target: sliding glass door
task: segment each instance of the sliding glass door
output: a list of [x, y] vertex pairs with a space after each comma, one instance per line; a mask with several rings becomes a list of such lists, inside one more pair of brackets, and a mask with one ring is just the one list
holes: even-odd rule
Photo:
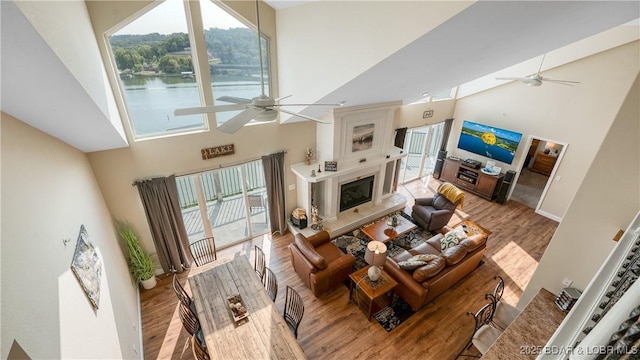
[[236, 243], [268, 232], [269, 224], [264, 177], [262, 162], [258, 160], [239, 165], [178, 177], [177, 182], [182, 213], [190, 243], [205, 237], [214, 236], [217, 248], [223, 248]]
[[405, 183], [420, 178], [432, 175], [435, 165], [438, 151], [443, 135], [444, 123], [440, 123], [427, 126], [409, 129], [405, 135], [404, 151], [407, 155], [401, 162], [399, 177], [399, 183]]

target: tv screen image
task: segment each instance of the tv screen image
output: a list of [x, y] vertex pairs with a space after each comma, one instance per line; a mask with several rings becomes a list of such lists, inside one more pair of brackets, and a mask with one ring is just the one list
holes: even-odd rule
[[522, 134], [465, 120], [463, 124], [458, 144], [458, 148], [496, 160], [507, 164], [511, 164], [513, 160], [518, 146], [522, 138]]

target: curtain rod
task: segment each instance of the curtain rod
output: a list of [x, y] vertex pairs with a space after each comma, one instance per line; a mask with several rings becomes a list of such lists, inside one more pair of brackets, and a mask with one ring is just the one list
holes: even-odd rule
[[[255, 161], [261, 160], [262, 157], [254, 158], [239, 162], [227, 164], [220, 164], [216, 167], [198, 170], [181, 173], [174, 174], [176, 177], [193, 175], [204, 172], [224, 168], [242, 165], [248, 163]], [[139, 180], [135, 180], [132, 184], [132, 186], [136, 186], [136, 182], [147, 180], [148, 179], [143, 179]], [[281, 151], [276, 151], [274, 154], [282, 152], [282, 153], [287, 154], [286, 149]]]

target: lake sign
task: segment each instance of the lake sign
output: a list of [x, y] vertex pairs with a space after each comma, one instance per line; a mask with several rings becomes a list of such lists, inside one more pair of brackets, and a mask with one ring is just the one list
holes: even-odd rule
[[205, 160], [215, 158], [220, 156], [231, 155], [235, 153], [234, 143], [233, 144], [225, 145], [201, 149], [202, 159]]

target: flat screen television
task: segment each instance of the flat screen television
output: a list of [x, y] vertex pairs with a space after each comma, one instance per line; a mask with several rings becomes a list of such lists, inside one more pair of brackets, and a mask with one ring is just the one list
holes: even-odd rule
[[499, 161], [507, 164], [511, 164], [513, 160], [518, 146], [522, 138], [522, 134], [515, 132], [494, 127], [465, 120], [463, 124], [458, 144], [458, 148], [464, 150], [487, 157], [493, 160]]

